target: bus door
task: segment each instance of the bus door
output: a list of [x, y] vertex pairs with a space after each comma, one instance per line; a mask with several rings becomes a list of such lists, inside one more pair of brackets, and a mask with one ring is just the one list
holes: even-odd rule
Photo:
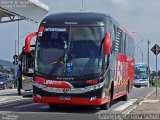
[[22, 89], [25, 90], [30, 90], [34, 89], [32, 88], [32, 84], [34, 69], [34, 47], [36, 46], [31, 46], [31, 51], [30, 53], [26, 53], [24, 52], [22, 56]]

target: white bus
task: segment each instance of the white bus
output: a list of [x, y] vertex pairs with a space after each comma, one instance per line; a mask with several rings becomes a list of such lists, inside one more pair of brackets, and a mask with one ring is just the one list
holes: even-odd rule
[[136, 63], [135, 66], [135, 70], [134, 85], [135, 87], [148, 86], [149, 78], [148, 72], [148, 68], [147, 64], [143, 63]]

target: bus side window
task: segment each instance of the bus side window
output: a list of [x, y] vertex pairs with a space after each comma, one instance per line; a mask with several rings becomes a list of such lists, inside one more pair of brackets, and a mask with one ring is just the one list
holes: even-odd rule
[[24, 55], [23, 58], [22, 63], [23, 73], [26, 74], [24, 73], [29, 74], [31, 74], [29, 73], [33, 74], [33, 56], [30, 54], [26, 55]]
[[112, 25], [111, 33], [112, 45], [112, 51], [111, 49], [112, 53], [114, 51], [118, 51], [118, 49], [116, 47], [116, 32], [117, 30], [115, 25]]
[[123, 41], [122, 30], [119, 28], [117, 28], [116, 39], [116, 43], [118, 50], [118, 52], [122, 53], [123, 51], [122, 47], [123, 49]]

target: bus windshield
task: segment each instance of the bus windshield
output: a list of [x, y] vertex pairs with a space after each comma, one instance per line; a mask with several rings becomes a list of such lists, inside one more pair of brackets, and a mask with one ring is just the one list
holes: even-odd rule
[[101, 48], [102, 46], [102, 40], [104, 36], [104, 28], [102, 27], [94, 27], [88, 26], [90, 27], [46, 27], [42, 35], [38, 37], [36, 48], [35, 69], [36, 71], [53, 76], [79, 76], [92, 74], [96, 73], [100, 73], [102, 68], [102, 58], [101, 60], [102, 54]]
[[148, 71], [147, 66], [136, 66], [135, 69], [135, 79], [147, 79], [148, 77]]

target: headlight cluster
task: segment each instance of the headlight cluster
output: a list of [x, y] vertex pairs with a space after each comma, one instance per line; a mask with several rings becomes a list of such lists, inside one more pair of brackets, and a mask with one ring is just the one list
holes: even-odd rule
[[4, 82], [0, 82], [0, 84], [4, 84]]

